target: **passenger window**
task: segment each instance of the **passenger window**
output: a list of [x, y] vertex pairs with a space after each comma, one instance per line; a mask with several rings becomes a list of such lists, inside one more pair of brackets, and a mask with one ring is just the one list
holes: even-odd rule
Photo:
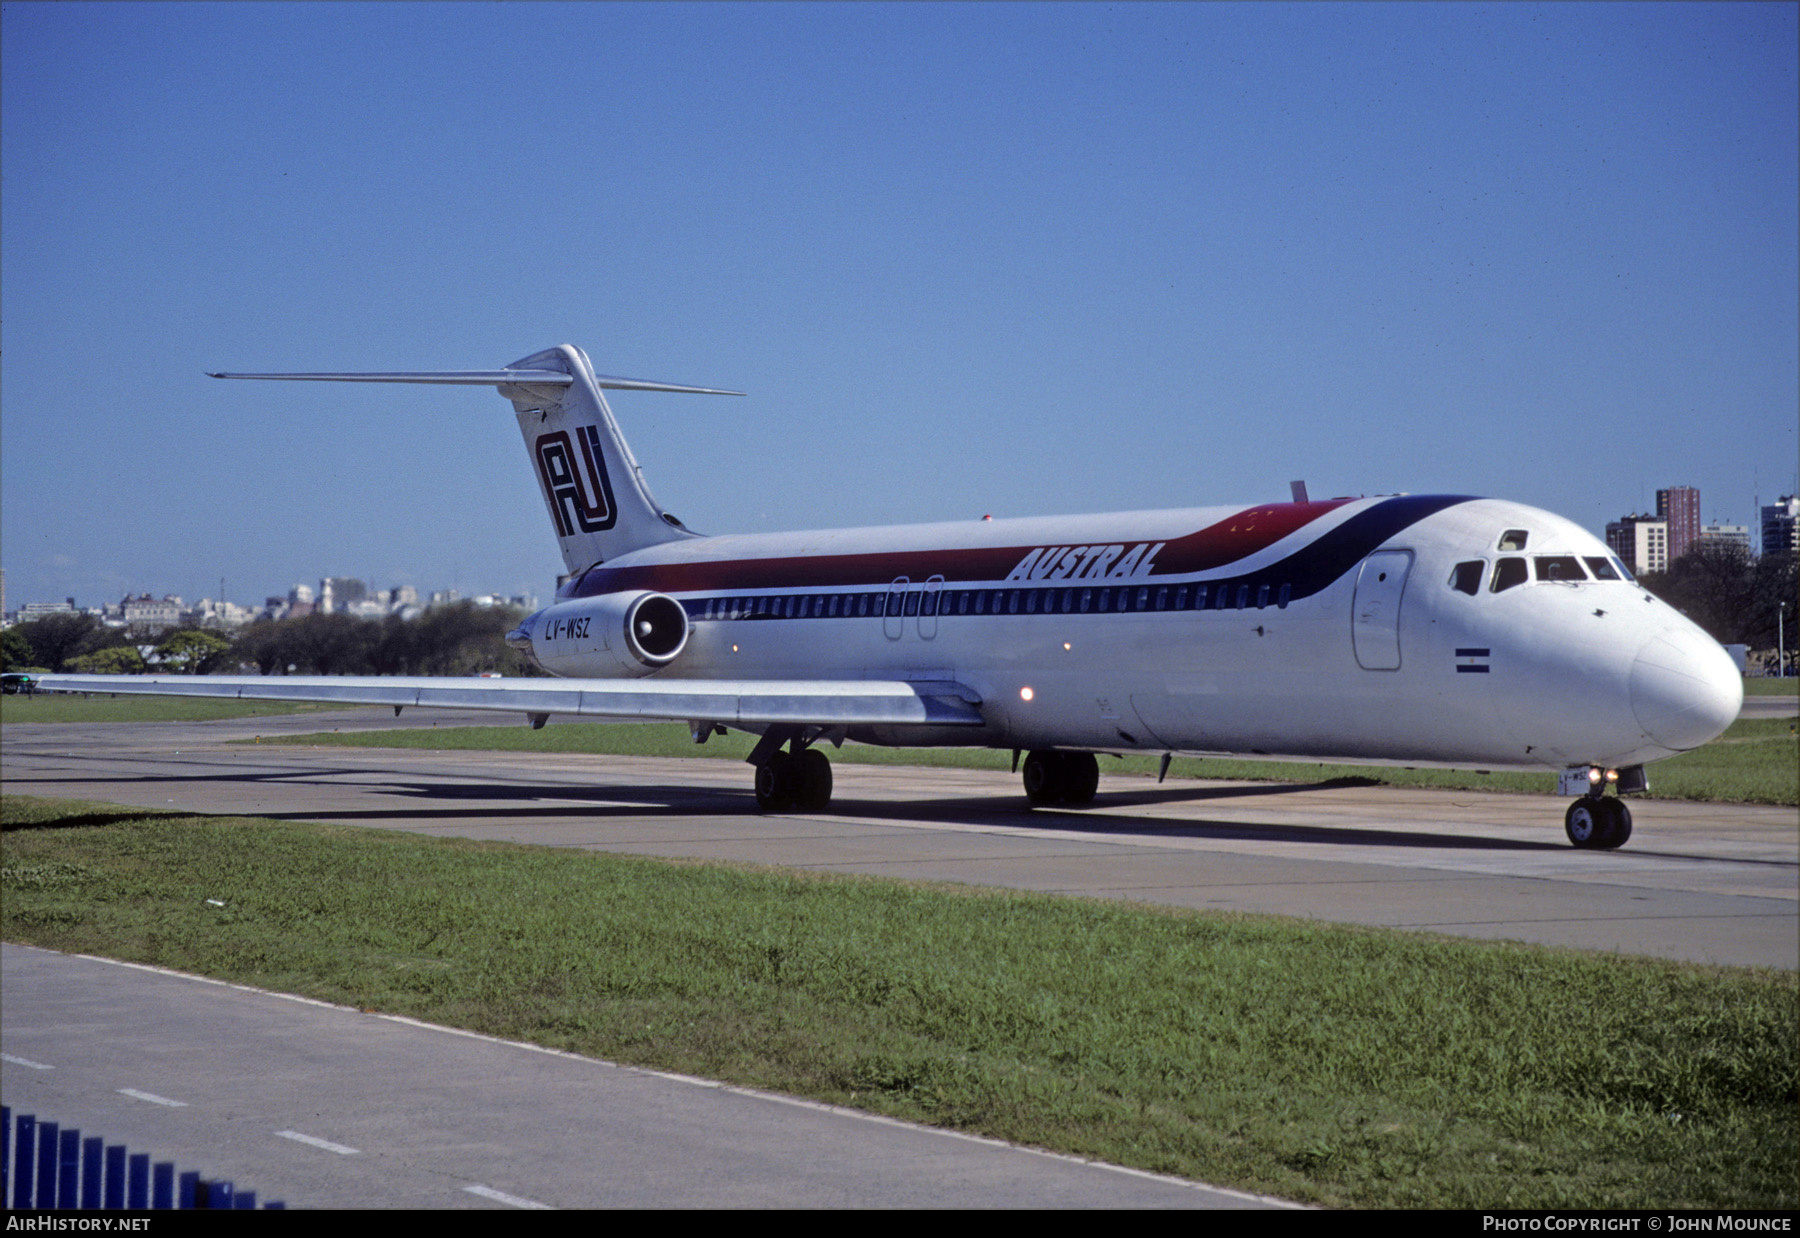
[[1197, 586], [1194, 598], [1194, 610], [1205, 610], [1207, 604], [1208, 588], [1205, 584]]
[[1578, 558], [1572, 555], [1560, 555], [1558, 556], [1539, 556], [1535, 557], [1536, 576], [1539, 581], [1585, 581], [1586, 577]]
[[1268, 603], [1270, 588], [1268, 584], [1262, 584], [1258, 586], [1256, 598], [1256, 605], [1258, 609], [1265, 609]]
[[1286, 609], [1291, 600], [1292, 592], [1292, 587], [1291, 583], [1284, 583], [1281, 587], [1279, 592], [1277, 606], [1281, 609]]
[[1595, 579], [1600, 580], [1616, 580], [1620, 577], [1614, 570], [1608, 559], [1602, 556], [1585, 556], [1584, 561]]
[[1523, 551], [1526, 547], [1529, 534], [1527, 530], [1512, 529], [1504, 532], [1499, 540], [1497, 548], [1502, 551]]
[[1246, 583], [1238, 587], [1236, 595], [1235, 609], [1241, 610], [1247, 607], [1249, 595], [1249, 587]]
[[1527, 582], [1529, 575], [1526, 561], [1522, 558], [1502, 558], [1496, 564], [1491, 587], [1491, 592], [1498, 593]]
[[1472, 596], [1478, 595], [1481, 581], [1485, 573], [1486, 565], [1485, 559], [1461, 562], [1455, 566], [1450, 583], [1453, 588]]

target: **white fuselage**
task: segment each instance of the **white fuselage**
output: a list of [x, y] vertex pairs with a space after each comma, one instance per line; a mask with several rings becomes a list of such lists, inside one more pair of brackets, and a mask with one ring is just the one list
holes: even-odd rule
[[[557, 603], [527, 620], [518, 633], [545, 669], [568, 677], [654, 676], [659, 679], [902, 679], [956, 682], [978, 700], [982, 727], [851, 727], [849, 736], [877, 743], [1232, 753], [1494, 767], [1629, 766], [1708, 742], [1738, 714], [1742, 683], [1724, 651], [1691, 622], [1635, 585], [1603, 544], [1574, 524], [1543, 511], [1501, 501], [1431, 495], [1358, 500], [690, 539], [638, 549], [570, 580]], [[685, 639], [665, 665], [623, 654], [624, 604], [647, 593], [675, 599], [687, 615]]]

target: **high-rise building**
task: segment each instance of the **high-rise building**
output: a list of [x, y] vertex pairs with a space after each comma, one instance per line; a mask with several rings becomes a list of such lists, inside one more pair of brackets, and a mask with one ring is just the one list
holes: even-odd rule
[[1657, 490], [1657, 517], [1667, 523], [1668, 559], [1672, 561], [1680, 557], [1698, 537], [1701, 528], [1700, 513], [1700, 493], [1696, 487], [1679, 486]]
[[1752, 552], [1749, 526], [1720, 524], [1716, 522], [1702, 526], [1696, 539], [1690, 546], [1690, 550], [1714, 548], [1732, 548], [1740, 551], [1746, 559]]
[[1646, 514], [1626, 516], [1607, 525], [1606, 540], [1608, 545], [1635, 575], [1666, 572], [1670, 561], [1667, 523], [1660, 518]]
[[1800, 553], [1800, 496], [1782, 496], [1773, 504], [1761, 507], [1761, 553], [1765, 555], [1777, 553]]

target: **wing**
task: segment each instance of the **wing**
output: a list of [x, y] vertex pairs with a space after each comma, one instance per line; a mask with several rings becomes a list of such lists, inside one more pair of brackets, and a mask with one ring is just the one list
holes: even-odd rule
[[142, 676], [49, 674], [39, 677], [40, 690], [236, 698], [241, 699], [452, 708], [656, 720], [712, 721], [726, 725], [811, 724], [823, 726], [901, 724], [982, 726], [978, 694], [958, 683], [946, 681], [503, 679], [480, 678], [371, 676]]

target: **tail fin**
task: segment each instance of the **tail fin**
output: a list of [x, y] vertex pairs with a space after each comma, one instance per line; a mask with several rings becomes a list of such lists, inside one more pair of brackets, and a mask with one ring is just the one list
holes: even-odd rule
[[569, 344], [534, 354], [498, 371], [356, 373], [210, 374], [218, 378], [236, 378], [492, 385], [511, 402], [552, 520], [567, 571], [572, 574], [599, 562], [650, 545], [695, 536], [655, 502], [602, 394], [602, 388], [735, 395], [739, 392], [595, 375], [585, 352]]

